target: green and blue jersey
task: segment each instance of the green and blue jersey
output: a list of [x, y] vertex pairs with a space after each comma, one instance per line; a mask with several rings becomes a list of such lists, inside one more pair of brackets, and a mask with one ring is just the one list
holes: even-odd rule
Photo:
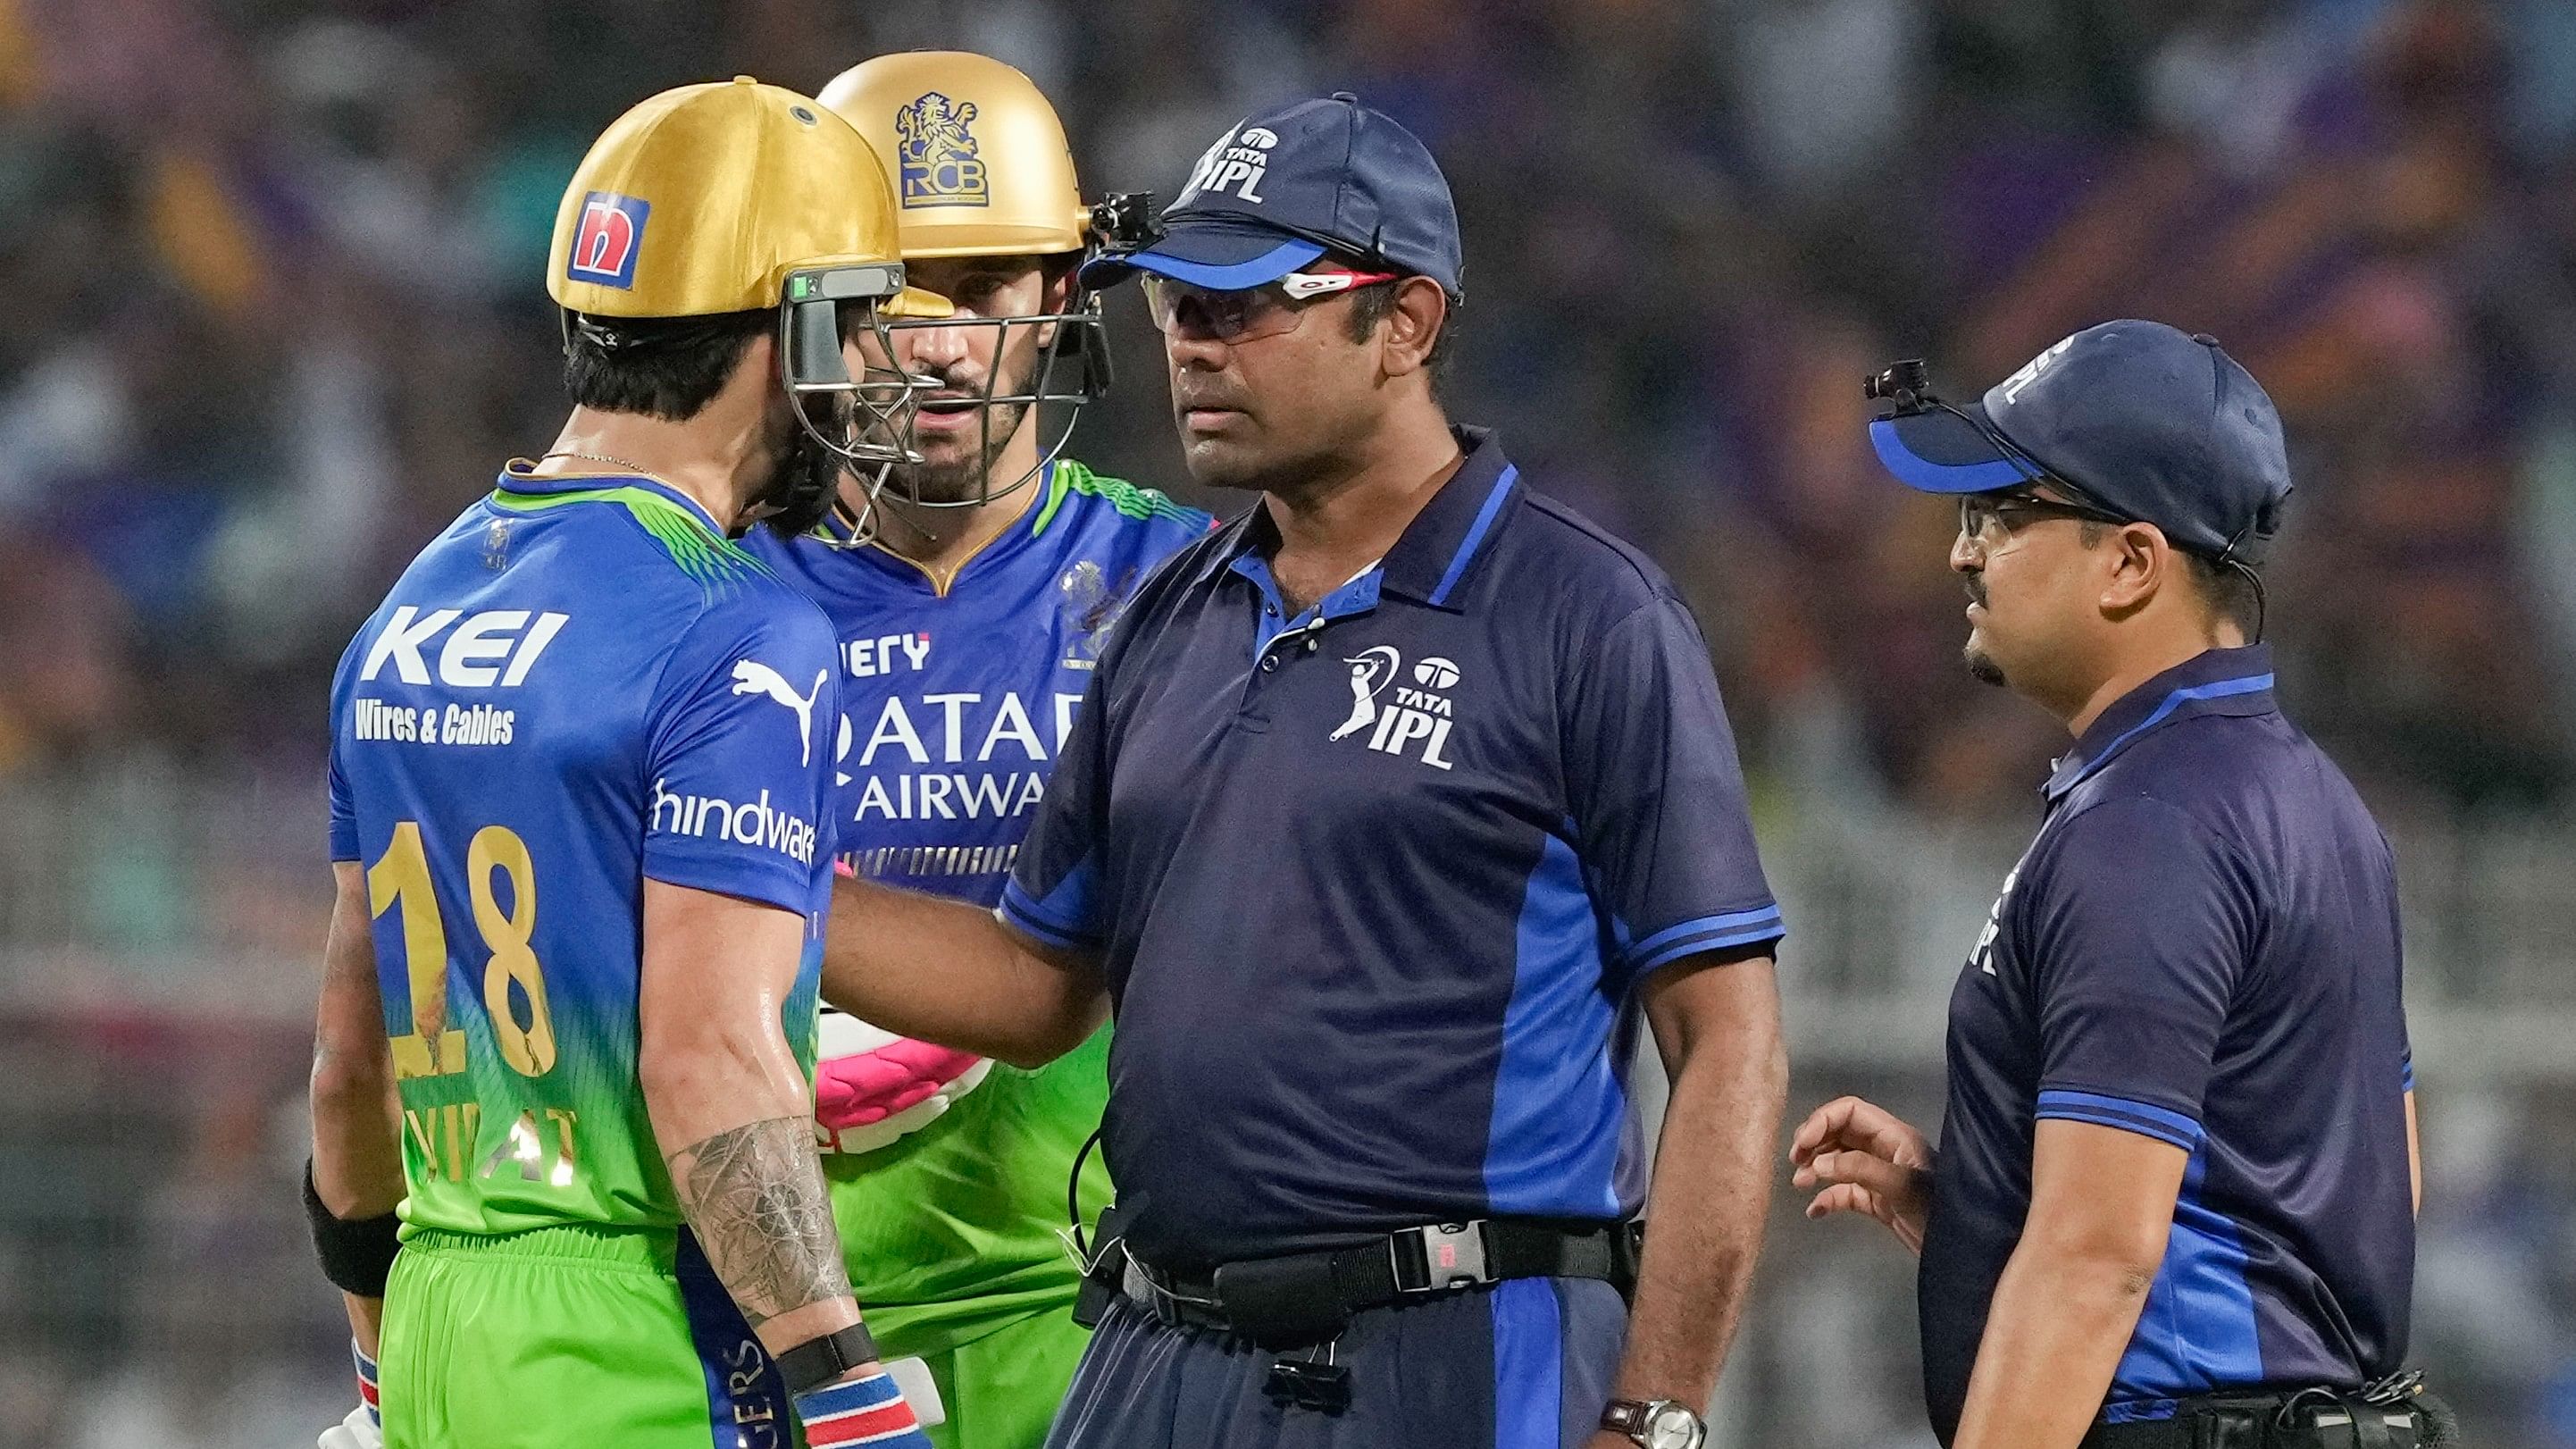
[[366, 868], [378, 976], [403, 1112], [408, 1228], [491, 1234], [566, 1224], [675, 1229], [682, 1220], [638, 1087], [641, 898], [645, 878], [753, 900], [808, 916], [808, 948], [782, 1016], [790, 1044], [811, 1071], [822, 921], [832, 868], [831, 733], [840, 715], [835, 640], [827, 620], [679, 492], [637, 477], [535, 477], [514, 464], [493, 494], [468, 508], [409, 567], [342, 657], [332, 697], [331, 856]]

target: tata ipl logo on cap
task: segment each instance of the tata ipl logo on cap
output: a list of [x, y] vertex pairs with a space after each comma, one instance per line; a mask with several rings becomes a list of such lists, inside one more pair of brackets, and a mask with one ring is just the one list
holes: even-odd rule
[[1204, 192], [1231, 193], [1247, 203], [1258, 205], [1265, 199], [1257, 191], [1266, 173], [1271, 151], [1279, 142], [1278, 134], [1264, 127], [1239, 127], [1215, 143], [1200, 157], [1175, 205], [1187, 204]]
[[956, 101], [934, 90], [898, 110], [895, 125], [898, 134], [901, 205], [906, 208], [937, 206], [989, 206], [989, 191], [986, 166], [978, 157], [978, 143], [969, 128], [980, 112], [973, 102]]
[[611, 192], [595, 191], [586, 194], [577, 233], [567, 264], [567, 279], [631, 290], [641, 242], [650, 208], [648, 201]]

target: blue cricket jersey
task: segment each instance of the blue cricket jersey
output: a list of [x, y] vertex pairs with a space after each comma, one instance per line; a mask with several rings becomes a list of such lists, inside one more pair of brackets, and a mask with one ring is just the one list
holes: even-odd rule
[[748, 544], [786, 581], [819, 604], [837, 631], [844, 708], [832, 734], [835, 781], [844, 808], [838, 849], [856, 874], [987, 906], [996, 904], [1098, 660], [1101, 643], [1144, 577], [1175, 550], [1209, 532], [1211, 515], [1060, 459], [1027, 517], [995, 538], [942, 587], [917, 564], [881, 548], [838, 549], [814, 539], [756, 535]]
[[2053, 1117], [2143, 1134], [2189, 1154], [2165, 1257], [2107, 1395], [2109, 1419], [2169, 1416], [2175, 1399], [2220, 1390], [2358, 1385], [2397, 1370], [2406, 1350], [2415, 1246], [2405, 1102], [2411, 1083], [2393, 859], [2385, 839], [2341, 771], [2276, 709], [2269, 651], [2261, 646], [2202, 653], [2112, 704], [2060, 762], [2046, 789], [2048, 813], [1959, 977], [1949, 1012], [1948, 1097], [1918, 1291], [1928, 1407], [1944, 1442], [1955, 1432], [1994, 1291], [2029, 1214], [2035, 1123]]
[[838, 713], [833, 633], [819, 611], [723, 534], [694, 500], [641, 477], [533, 477], [514, 464], [495, 493], [470, 507], [410, 565], [342, 658], [332, 699], [331, 856], [366, 866], [379, 982], [404, 1114], [408, 1225], [488, 1234], [566, 1223], [673, 1229], [682, 1221], [644, 1105], [637, 1073], [642, 884], [645, 878], [749, 899], [809, 916], [808, 950], [783, 1014], [789, 1041], [810, 1070], [822, 917], [830, 886], [829, 733]]

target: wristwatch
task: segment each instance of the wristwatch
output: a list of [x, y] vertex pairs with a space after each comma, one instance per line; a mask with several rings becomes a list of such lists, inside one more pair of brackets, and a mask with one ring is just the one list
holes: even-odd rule
[[1605, 1408], [1600, 1423], [1603, 1428], [1624, 1435], [1642, 1449], [1703, 1449], [1707, 1433], [1706, 1425], [1696, 1412], [1680, 1402], [1659, 1399], [1654, 1401], [1612, 1400]]

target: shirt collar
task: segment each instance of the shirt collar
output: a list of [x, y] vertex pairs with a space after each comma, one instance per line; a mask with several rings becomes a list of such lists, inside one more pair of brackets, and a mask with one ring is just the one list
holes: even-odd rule
[[2208, 650], [2162, 673], [2115, 701], [2087, 728], [2071, 750], [2058, 760], [2043, 792], [2052, 805], [2132, 743], [2156, 728], [2184, 719], [2207, 715], [2254, 716], [2276, 712], [2273, 665], [2269, 645], [2257, 644], [2241, 648]]
[[539, 475], [531, 471], [534, 465], [526, 459], [513, 459], [506, 463], [498, 481], [498, 487], [509, 492], [539, 496], [631, 486], [665, 499], [688, 512], [720, 537], [728, 536], [705, 507], [693, 498], [653, 478], [640, 474], [612, 472]]
[[[1408, 525], [1382, 562], [1383, 589], [1452, 612], [1460, 611], [1463, 586], [1474, 563], [1483, 556], [1510, 508], [1527, 489], [1488, 429], [1456, 425], [1452, 431], [1464, 454], [1461, 464]], [[1221, 545], [1211, 553], [1195, 580], [1205, 586], [1246, 553], [1257, 551], [1266, 556], [1279, 541], [1265, 505], [1257, 505], [1225, 530]]]

